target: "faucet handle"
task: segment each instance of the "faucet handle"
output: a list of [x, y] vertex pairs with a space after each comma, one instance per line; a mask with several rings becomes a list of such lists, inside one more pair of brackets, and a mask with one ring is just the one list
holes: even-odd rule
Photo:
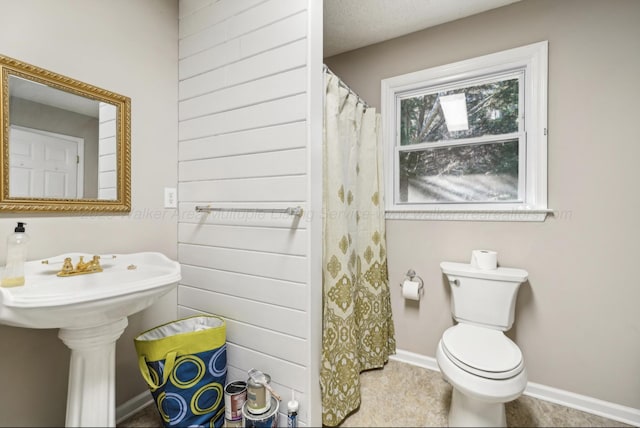
[[66, 257], [64, 260], [63, 265], [60, 272], [63, 273], [73, 272], [74, 268], [72, 263], [72, 259], [70, 257]]
[[92, 267], [95, 269], [101, 268], [100, 263], [100, 256], [98, 255], [94, 255], [91, 262], [92, 263]]

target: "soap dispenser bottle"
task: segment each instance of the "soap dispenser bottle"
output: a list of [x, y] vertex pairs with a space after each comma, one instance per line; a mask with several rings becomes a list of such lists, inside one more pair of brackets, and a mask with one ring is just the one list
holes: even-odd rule
[[1, 286], [6, 287], [21, 286], [25, 284], [24, 271], [24, 265], [26, 260], [29, 237], [25, 232], [24, 225], [27, 223], [18, 222], [13, 234], [9, 235], [7, 239], [7, 249], [6, 266], [2, 275]]

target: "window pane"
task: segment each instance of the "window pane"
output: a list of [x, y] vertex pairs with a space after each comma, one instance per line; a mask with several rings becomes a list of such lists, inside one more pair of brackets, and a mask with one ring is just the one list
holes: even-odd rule
[[510, 79], [422, 95], [400, 100], [401, 107], [400, 144], [404, 146], [414, 144], [509, 133], [518, 132], [519, 78]]
[[460, 145], [421, 150], [400, 152], [399, 167], [399, 202], [420, 203], [436, 203], [467, 202], [471, 203], [488, 202], [512, 202], [518, 200], [518, 140], [514, 139], [501, 142], [469, 145]]

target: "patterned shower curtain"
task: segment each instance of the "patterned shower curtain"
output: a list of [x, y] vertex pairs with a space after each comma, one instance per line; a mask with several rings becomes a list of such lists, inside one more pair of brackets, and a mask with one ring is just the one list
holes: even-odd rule
[[360, 405], [360, 371], [382, 367], [388, 360], [389, 355], [395, 353], [395, 342], [388, 284], [382, 179], [382, 162], [378, 133], [380, 118], [374, 108], [365, 108], [362, 103], [339, 84], [339, 79], [331, 74], [326, 74], [324, 145], [324, 211], [323, 286], [323, 337], [321, 379], [323, 414], [323, 424], [334, 427]]

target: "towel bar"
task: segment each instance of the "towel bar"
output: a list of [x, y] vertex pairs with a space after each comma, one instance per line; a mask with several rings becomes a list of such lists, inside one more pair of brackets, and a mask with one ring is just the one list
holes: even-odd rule
[[274, 209], [252, 208], [215, 208], [207, 206], [196, 206], [195, 208], [196, 212], [246, 212], [269, 213], [279, 213], [291, 215], [301, 217], [304, 212], [303, 208], [299, 206], [295, 207], [289, 207], [281, 209]]

